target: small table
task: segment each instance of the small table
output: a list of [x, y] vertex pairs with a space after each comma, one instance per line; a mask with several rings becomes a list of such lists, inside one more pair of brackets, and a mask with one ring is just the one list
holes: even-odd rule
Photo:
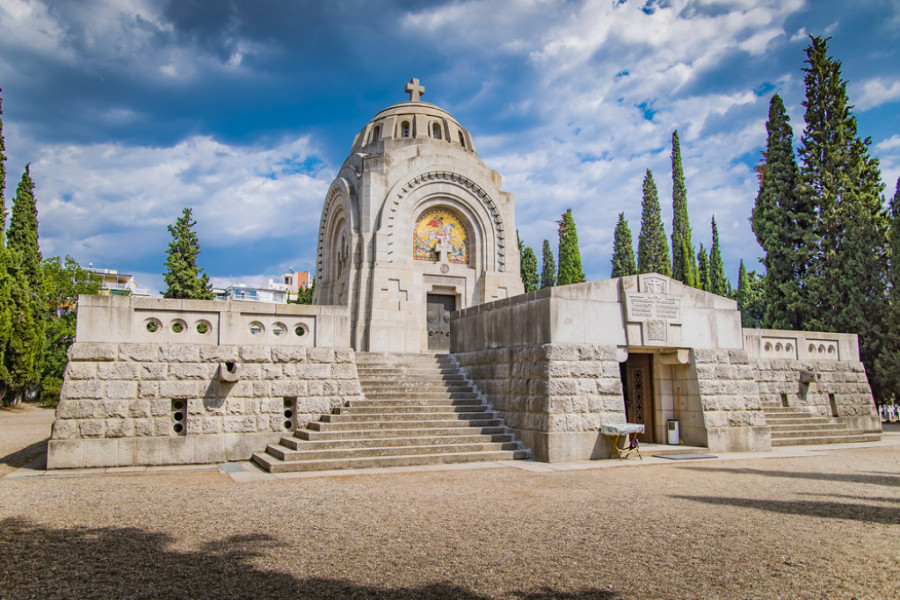
[[[638, 439], [630, 436], [645, 432], [645, 426], [642, 424], [626, 423], [624, 424], [600, 425], [600, 434], [614, 438], [609, 457], [611, 459], [615, 453], [621, 459], [627, 458], [632, 452], [636, 452], [642, 461]], [[619, 443], [620, 439], [624, 439], [624, 446], [620, 447]]]

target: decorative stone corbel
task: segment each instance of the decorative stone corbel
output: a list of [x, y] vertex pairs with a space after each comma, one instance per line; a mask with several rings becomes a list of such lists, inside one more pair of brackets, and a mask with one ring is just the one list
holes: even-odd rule
[[239, 363], [228, 362], [224, 363], [220, 363], [218, 374], [219, 380], [226, 383], [233, 383], [238, 381], [240, 377], [241, 366]]
[[659, 354], [661, 364], [668, 365], [687, 365], [690, 361], [690, 350], [686, 348], [680, 348], [670, 351], [664, 351]]
[[820, 383], [822, 378], [821, 373], [810, 371], [800, 371], [800, 380], [801, 384]]

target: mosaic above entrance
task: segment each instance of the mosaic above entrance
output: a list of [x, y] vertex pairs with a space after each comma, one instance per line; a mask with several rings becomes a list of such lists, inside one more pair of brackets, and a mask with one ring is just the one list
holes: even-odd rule
[[466, 229], [458, 216], [449, 210], [441, 209], [432, 209], [422, 214], [416, 224], [414, 232], [414, 256], [415, 260], [439, 261], [441, 252], [446, 252], [446, 260], [451, 263], [460, 264], [468, 264], [469, 258], [468, 238]]

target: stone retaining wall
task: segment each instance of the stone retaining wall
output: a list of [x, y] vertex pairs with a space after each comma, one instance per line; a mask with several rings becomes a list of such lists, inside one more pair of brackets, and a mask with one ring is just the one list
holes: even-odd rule
[[616, 346], [599, 346], [584, 344], [542, 344], [529, 346], [455, 353], [455, 357], [465, 373], [518, 437], [532, 452], [535, 459], [550, 462], [557, 462], [607, 457], [610, 447], [597, 432], [601, 424], [622, 423], [626, 422]]
[[857, 336], [853, 334], [744, 329], [745, 344], [750, 354], [755, 377], [759, 384], [759, 394], [763, 404], [805, 409], [816, 415], [833, 417], [849, 427], [869, 432], [881, 431], [881, 425], [863, 364], [859, 361]]
[[754, 368], [746, 351], [739, 350], [695, 349], [693, 353], [693, 363], [707, 437], [707, 446], [712, 452], [762, 451], [771, 449], [771, 434], [763, 413]]
[[357, 397], [360, 392], [353, 350], [348, 348], [295, 348], [286, 347], [76, 343], [72, 346], [50, 444], [48, 468], [206, 463], [248, 459], [252, 452], [264, 449], [266, 444]]

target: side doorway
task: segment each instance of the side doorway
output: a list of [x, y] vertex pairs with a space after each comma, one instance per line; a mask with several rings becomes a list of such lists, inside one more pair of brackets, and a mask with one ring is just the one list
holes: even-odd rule
[[427, 294], [426, 301], [426, 322], [428, 341], [428, 350], [436, 352], [450, 352], [450, 313], [456, 310], [456, 297], [452, 295], [440, 294]]
[[623, 387], [627, 422], [645, 424], [645, 433], [637, 436], [641, 442], [650, 443], [654, 442], [653, 425], [654, 404], [653, 399], [652, 354], [645, 354], [629, 353], [628, 360], [620, 365], [620, 371]]

